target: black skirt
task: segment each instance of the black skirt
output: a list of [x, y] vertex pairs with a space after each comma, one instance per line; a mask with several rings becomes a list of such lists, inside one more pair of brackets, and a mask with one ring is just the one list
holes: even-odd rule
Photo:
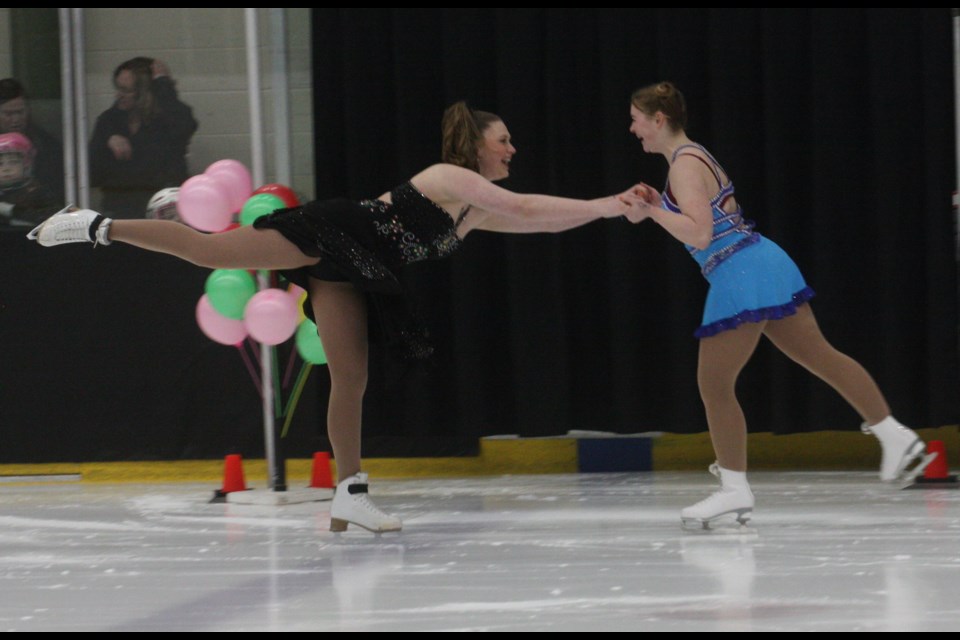
[[259, 229], [275, 229], [307, 255], [320, 257], [318, 264], [293, 270], [280, 270], [283, 277], [308, 291], [304, 306], [304, 314], [315, 322], [309, 291], [309, 278], [337, 282], [349, 282], [366, 297], [368, 313], [368, 339], [373, 344], [383, 346], [390, 354], [403, 360], [422, 360], [431, 356], [434, 350], [425, 324], [413, 308], [398, 273], [402, 264], [384, 248], [377, 232], [375, 210], [385, 204], [378, 201], [355, 202], [344, 198], [308, 203], [299, 207], [279, 210], [256, 220], [252, 225]]

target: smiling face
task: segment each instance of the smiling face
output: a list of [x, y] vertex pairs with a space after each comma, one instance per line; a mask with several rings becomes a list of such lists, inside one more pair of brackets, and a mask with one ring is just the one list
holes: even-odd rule
[[479, 173], [489, 180], [494, 181], [509, 177], [509, 165], [516, 150], [512, 144], [510, 134], [503, 121], [496, 121], [490, 123], [483, 133], [483, 138], [478, 148]]
[[632, 104], [630, 108], [631, 124], [629, 131], [632, 133], [641, 141], [644, 151], [650, 153], [657, 152], [664, 127], [663, 125], [664, 119], [661, 113], [653, 116], [649, 116]]

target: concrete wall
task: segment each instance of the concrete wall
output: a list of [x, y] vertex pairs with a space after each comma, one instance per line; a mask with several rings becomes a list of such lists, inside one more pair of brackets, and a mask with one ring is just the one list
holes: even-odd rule
[[[80, 124], [88, 141], [98, 115], [114, 102], [112, 72], [120, 62], [141, 55], [160, 59], [168, 64], [182, 100], [191, 106], [200, 126], [192, 141], [188, 160], [191, 173], [201, 173], [213, 162], [227, 158], [238, 160], [253, 170], [251, 145], [244, 16], [244, 9], [186, 8], [163, 9], [93, 8], [83, 10], [83, 16], [87, 121]], [[306, 199], [314, 197], [312, 105], [309, 8], [285, 9], [288, 42], [287, 75], [291, 127], [290, 146], [291, 179], [285, 181]], [[263, 113], [265, 182], [283, 181], [275, 175], [271, 69], [270, 15], [266, 9], [259, 9]], [[12, 75], [13, 61], [10, 40], [10, 9], [0, 9], [0, 78]], [[34, 116], [52, 133], [61, 133], [58, 104], [47, 119], [42, 103], [33, 105]]]
[[[112, 72], [118, 63], [140, 54], [167, 62], [180, 92], [181, 100], [192, 106], [199, 126], [190, 149], [189, 165], [192, 173], [201, 173], [210, 163], [227, 158], [238, 160], [252, 170], [249, 102], [247, 88], [244, 11], [238, 8], [158, 9], [99, 8], [84, 10], [86, 77], [88, 92], [88, 138], [97, 115], [113, 103]], [[287, 9], [287, 28], [290, 45], [288, 57], [291, 122], [293, 147], [291, 187], [308, 197], [313, 197], [313, 170], [312, 145], [302, 143], [313, 139], [310, 60], [310, 30], [309, 9]], [[260, 9], [261, 74], [266, 175], [266, 182], [276, 181], [273, 157], [273, 102], [270, 83], [270, 42], [268, 13]]]

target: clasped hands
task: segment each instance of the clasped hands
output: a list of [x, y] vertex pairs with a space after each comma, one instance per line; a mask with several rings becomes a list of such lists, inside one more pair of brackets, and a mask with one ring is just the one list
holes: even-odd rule
[[643, 183], [639, 183], [619, 195], [618, 199], [625, 204], [629, 205], [623, 214], [631, 223], [638, 223], [650, 217], [652, 209], [659, 209], [661, 205], [661, 198], [659, 192], [652, 187]]

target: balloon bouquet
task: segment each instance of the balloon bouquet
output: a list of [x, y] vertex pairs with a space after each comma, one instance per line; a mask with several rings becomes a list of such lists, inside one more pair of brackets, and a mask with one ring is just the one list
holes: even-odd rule
[[[278, 418], [286, 417], [282, 433], [285, 437], [302, 389], [313, 365], [326, 364], [326, 357], [314, 323], [303, 315], [301, 308], [307, 292], [291, 283], [286, 290], [273, 286], [259, 290], [252, 273], [242, 269], [216, 269], [207, 277], [204, 293], [196, 305], [196, 320], [203, 333], [215, 342], [237, 348], [258, 389], [261, 388], [258, 375], [244, 346], [246, 342], [254, 341], [275, 347], [295, 336], [296, 351], [292, 351], [283, 386], [287, 388], [296, 352], [304, 362], [282, 413], [278, 402], [275, 410]], [[243, 164], [235, 160], [224, 159], [213, 163], [202, 174], [191, 177], [179, 187], [176, 205], [181, 221], [203, 232], [217, 233], [252, 224], [255, 220], [276, 210], [300, 205], [298, 198], [288, 186], [272, 183], [253, 189], [251, 175]], [[278, 399], [280, 385], [275, 379]]]

